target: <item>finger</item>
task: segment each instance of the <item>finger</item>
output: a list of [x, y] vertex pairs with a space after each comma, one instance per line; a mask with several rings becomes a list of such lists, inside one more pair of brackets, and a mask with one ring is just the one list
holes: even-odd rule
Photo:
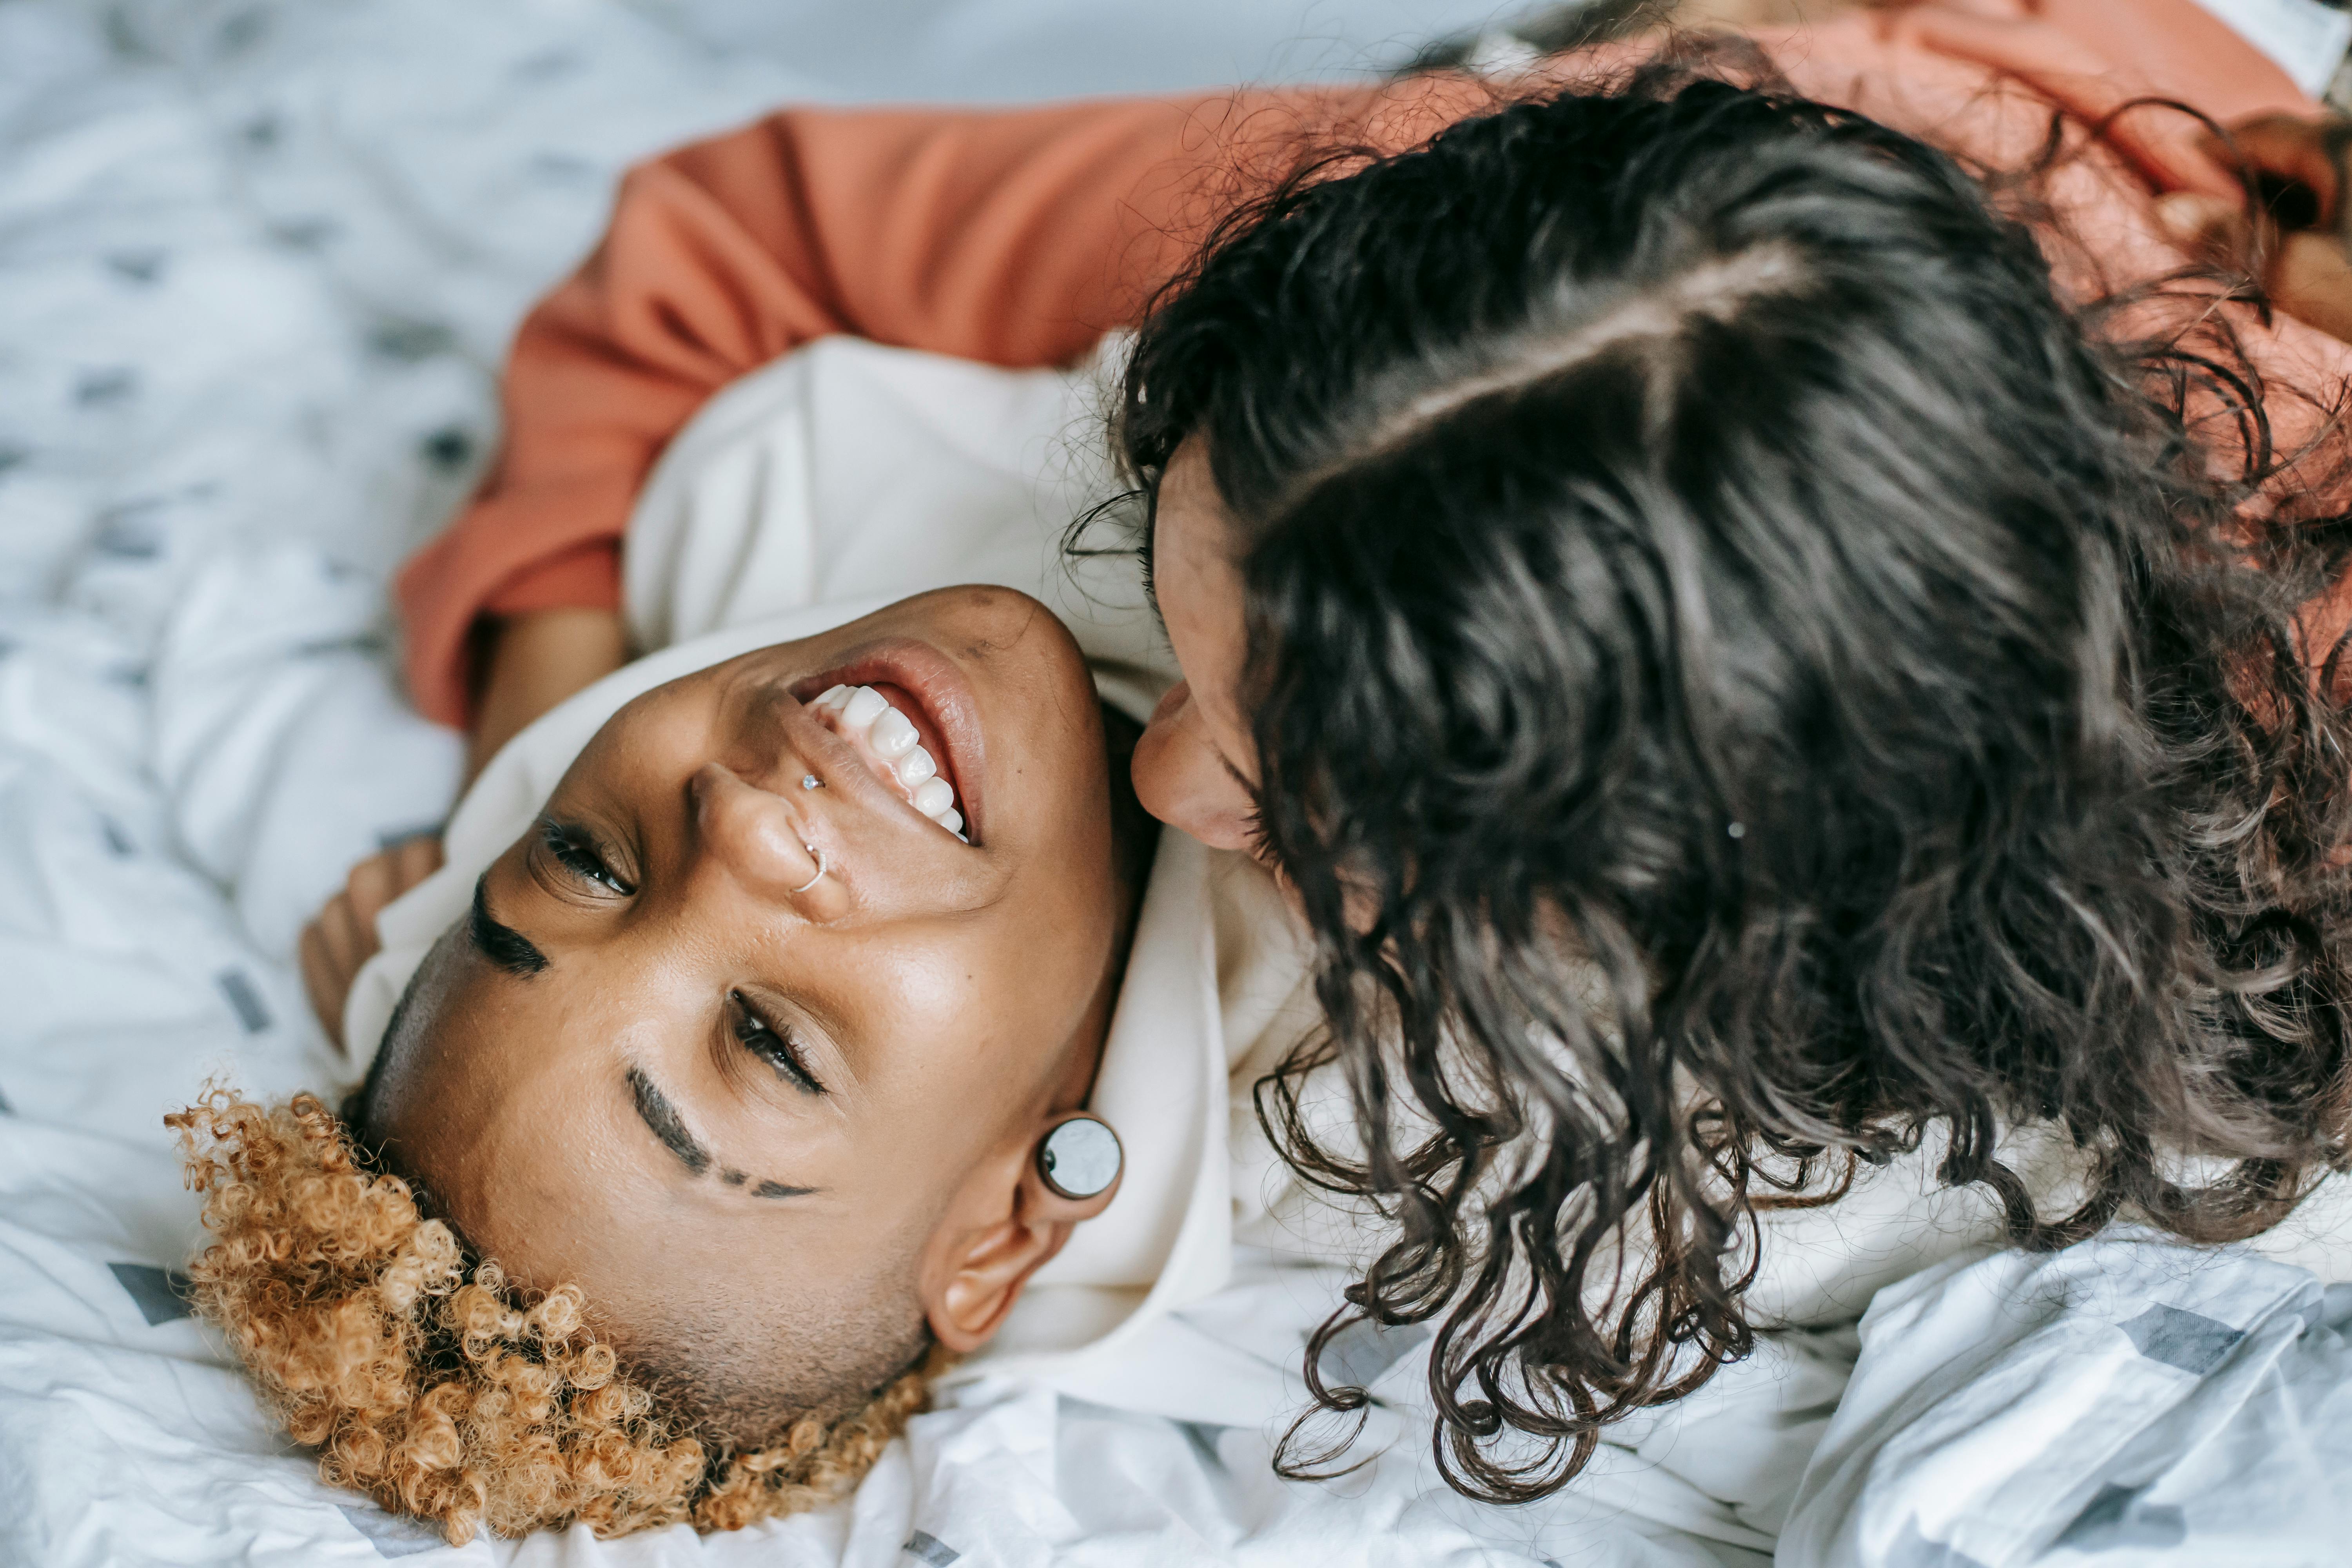
[[394, 868], [390, 853], [379, 853], [357, 863], [348, 875], [345, 896], [362, 922], [372, 927], [376, 911], [396, 896], [399, 889], [394, 885]]
[[2334, 242], [2308, 234], [2285, 236], [2265, 216], [2257, 216], [2250, 220], [2243, 205], [2204, 194], [2181, 192], [2158, 197], [2153, 206], [2159, 226], [2172, 241], [2191, 257], [2211, 266], [2258, 278], [2264, 291], [2279, 303], [2280, 267], [2284, 238], [2329, 245]]
[[404, 893], [438, 870], [444, 862], [443, 846], [438, 835], [424, 834], [404, 841], [393, 849], [394, 881], [400, 894]]
[[2241, 162], [2252, 171], [2305, 186], [2318, 201], [2317, 226], [2333, 228], [2336, 221], [2340, 177], [2331, 134], [2335, 121], [2268, 114], [2230, 127], [2230, 141], [2226, 148], [2209, 140], [2209, 147], [2223, 163]]
[[309, 930], [316, 933], [324, 955], [344, 974], [353, 973], [365, 958], [370, 943], [347, 897], [338, 897], [324, 907]]
[[338, 942], [338, 951], [349, 973], [352, 973], [379, 950], [381, 943], [375, 916], [353, 904], [340, 910], [333, 928]]
[[2327, 237], [2305, 233], [2285, 236], [2276, 253], [2270, 278], [2270, 291], [2280, 308], [2309, 324], [2347, 342], [2352, 342], [2352, 264], [2342, 247]]
[[2196, 258], [2223, 265], [2243, 266], [2250, 256], [2249, 226], [2243, 205], [2202, 193], [2177, 192], [2158, 198], [2153, 206], [2158, 225], [2172, 243]]
[[332, 962], [316, 923], [304, 930], [298, 944], [299, 965], [308, 1001], [326, 1034], [340, 1047], [342, 1044], [341, 1011], [349, 988], [348, 976]]

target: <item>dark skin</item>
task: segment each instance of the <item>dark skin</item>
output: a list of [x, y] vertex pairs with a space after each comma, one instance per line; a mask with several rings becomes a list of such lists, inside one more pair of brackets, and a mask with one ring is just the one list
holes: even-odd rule
[[[622, 1350], [722, 1384], [789, 1361], [812, 1390], [871, 1373], [856, 1357], [921, 1331], [959, 1352], [988, 1340], [1034, 1273], [1113, 1193], [1077, 1202], [1052, 1193], [1036, 1173], [1039, 1143], [1085, 1101], [1106, 1030], [1133, 898], [1116, 879], [1100, 710], [1078, 649], [1043, 606], [1007, 590], [964, 587], [911, 599], [822, 637], [761, 650], [655, 689], [617, 712], [575, 761], [535, 826], [481, 878], [475, 911], [435, 948], [368, 1099], [368, 1129], [467, 1237], [529, 1286], [576, 1282]], [[920, 814], [868, 753], [805, 703], [836, 680], [879, 685], [916, 719], [968, 810], [968, 845]]]

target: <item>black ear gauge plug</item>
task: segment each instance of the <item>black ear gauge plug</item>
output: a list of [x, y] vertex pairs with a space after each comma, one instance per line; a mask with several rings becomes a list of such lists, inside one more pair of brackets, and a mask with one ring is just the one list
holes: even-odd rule
[[1059, 1196], [1075, 1201], [1091, 1199], [1108, 1188], [1119, 1176], [1124, 1156], [1118, 1136], [1107, 1123], [1092, 1117], [1081, 1116], [1060, 1123], [1043, 1139], [1036, 1156], [1039, 1173], [1048, 1188]]

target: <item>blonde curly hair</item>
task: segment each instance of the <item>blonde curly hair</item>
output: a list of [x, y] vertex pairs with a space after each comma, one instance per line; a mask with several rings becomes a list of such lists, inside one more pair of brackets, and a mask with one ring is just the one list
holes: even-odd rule
[[367, 1495], [387, 1510], [438, 1523], [451, 1544], [465, 1544], [481, 1526], [505, 1537], [584, 1521], [602, 1538], [689, 1521], [698, 1531], [730, 1530], [820, 1506], [849, 1492], [928, 1398], [929, 1379], [943, 1368], [935, 1352], [845, 1415], [804, 1415], [765, 1446], [736, 1445], [695, 1418], [668, 1412], [587, 1322], [582, 1291], [568, 1283], [531, 1299], [492, 1260], [471, 1265], [455, 1231], [424, 1214], [406, 1182], [368, 1168], [338, 1117], [310, 1094], [267, 1109], [215, 1086], [197, 1103], [164, 1119], [179, 1133], [190, 1186], [206, 1194], [203, 1224], [216, 1237], [191, 1266], [196, 1310], [223, 1330], [269, 1408], [297, 1442], [318, 1448], [322, 1479]]

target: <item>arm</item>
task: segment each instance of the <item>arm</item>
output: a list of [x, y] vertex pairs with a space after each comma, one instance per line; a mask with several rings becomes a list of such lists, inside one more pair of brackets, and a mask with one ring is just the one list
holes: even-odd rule
[[1254, 156], [1294, 142], [1303, 126], [1361, 95], [1301, 95], [1252, 101], [1220, 96], [996, 112], [791, 110], [642, 166], [625, 180], [607, 235], [586, 264], [526, 318], [503, 385], [507, 439], [499, 460], [468, 509], [406, 567], [399, 584], [412, 691], [425, 713], [473, 730], [477, 760], [488, 753], [491, 716], [508, 732], [574, 687], [530, 669], [526, 641], [509, 645], [506, 624], [535, 613], [618, 609], [618, 542], [636, 492], [665, 444], [719, 387], [804, 342], [835, 331], [1018, 367], [1066, 363], [1136, 314], [1142, 300], [1180, 261]]
[[465, 778], [469, 783], [509, 740], [541, 715], [628, 661], [623, 626], [618, 611], [587, 606], [535, 610], [499, 618], [485, 633], [481, 689], [467, 747]]

